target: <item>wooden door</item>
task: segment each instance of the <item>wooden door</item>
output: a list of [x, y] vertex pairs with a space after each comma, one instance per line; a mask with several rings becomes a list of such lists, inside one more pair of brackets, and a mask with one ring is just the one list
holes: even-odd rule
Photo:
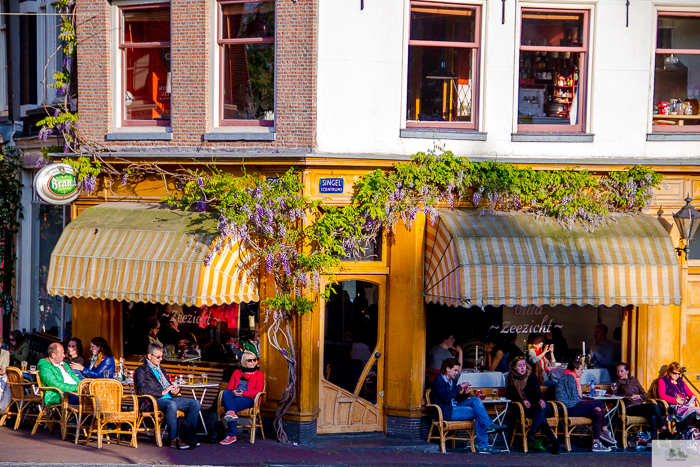
[[339, 282], [333, 287], [337, 292], [326, 302], [321, 303], [321, 342], [320, 414], [317, 426], [317, 433], [361, 432], [384, 431], [383, 404], [383, 367], [386, 289], [386, 280], [384, 276], [335, 276]]

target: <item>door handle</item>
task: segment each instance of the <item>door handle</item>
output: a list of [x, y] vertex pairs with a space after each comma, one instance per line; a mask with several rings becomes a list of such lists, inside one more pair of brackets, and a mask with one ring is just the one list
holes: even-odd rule
[[380, 352], [376, 352], [375, 354], [375, 358], [378, 359], [381, 357], [381, 353]]

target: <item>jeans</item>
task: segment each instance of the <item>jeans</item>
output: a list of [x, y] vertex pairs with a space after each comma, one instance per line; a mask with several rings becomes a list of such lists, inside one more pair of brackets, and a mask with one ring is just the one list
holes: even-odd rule
[[488, 446], [488, 436], [485, 430], [493, 423], [488, 414], [481, 400], [477, 397], [472, 397], [459, 403], [453, 409], [452, 420], [455, 421], [475, 420], [477, 447], [481, 449]]
[[548, 413], [551, 417], [553, 415], [552, 410], [550, 405], [546, 405], [544, 409], [538, 403], [531, 403], [531, 407], [525, 410], [526, 417], [533, 420], [528, 436], [530, 436], [534, 439], [535, 434], [541, 429], [543, 433], [547, 436], [552, 443], [558, 442], [551, 428], [548, 424], [546, 420]]
[[198, 401], [190, 398], [177, 396], [173, 398], [163, 398], [157, 399], [158, 408], [164, 413], [164, 417], [168, 427], [171, 441], [178, 437], [177, 414], [177, 410], [184, 412], [187, 420], [196, 430], [198, 416], [201, 406]]
[[[231, 390], [224, 390], [222, 396], [223, 401], [226, 411], [233, 411], [237, 413], [238, 411], [252, 408], [254, 404], [254, 400], [247, 397], [234, 395]], [[234, 420], [228, 423], [228, 436], [237, 437], [237, 420]]]
[[645, 418], [649, 421], [652, 440], [657, 440], [657, 431], [659, 427], [666, 426], [659, 407], [656, 403], [645, 403], [628, 407], [626, 410], [627, 415], [634, 416], [641, 416]]
[[599, 439], [602, 426], [602, 422], [604, 414], [604, 411], [602, 402], [597, 400], [583, 400], [571, 408], [567, 408], [568, 416], [571, 417], [585, 417], [593, 419], [593, 439]]

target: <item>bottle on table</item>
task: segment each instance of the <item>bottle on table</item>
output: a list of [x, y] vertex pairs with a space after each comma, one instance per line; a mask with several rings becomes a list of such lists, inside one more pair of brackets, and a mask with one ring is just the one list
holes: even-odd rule
[[595, 380], [592, 379], [590, 382], [590, 396], [593, 397], [596, 395], [595, 392]]
[[124, 367], [124, 363], [123, 358], [119, 358], [119, 364], [117, 374], [117, 379], [121, 381], [125, 379]]

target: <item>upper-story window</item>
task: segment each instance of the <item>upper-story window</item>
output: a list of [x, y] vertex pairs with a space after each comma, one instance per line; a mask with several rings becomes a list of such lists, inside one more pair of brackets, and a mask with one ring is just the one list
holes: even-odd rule
[[700, 13], [659, 12], [657, 22], [657, 39], [654, 78], [654, 107], [652, 119], [653, 131], [662, 132], [674, 131], [679, 132], [700, 132]]
[[170, 47], [171, 33], [170, 6], [166, 3], [146, 6], [122, 7], [121, 14], [120, 49], [122, 62], [124, 95], [122, 124], [126, 126], [154, 125], [161, 126], [170, 126], [171, 110], [171, 90]]
[[275, 113], [275, 0], [263, 1], [233, 0], [219, 2], [219, 17], [218, 40], [221, 66], [220, 75], [221, 88], [220, 97], [220, 125], [245, 125], [274, 126]]
[[586, 112], [586, 80], [589, 30], [589, 11], [575, 10], [523, 9], [519, 61], [518, 116], [517, 132], [536, 131], [559, 132], [585, 132], [584, 123]]
[[7, 16], [3, 14], [5, 11], [4, 2], [0, 2], [0, 118], [7, 117], [9, 104], [8, 99], [7, 58]]
[[406, 113], [407, 127], [426, 127], [475, 129], [477, 120], [478, 73], [480, 49], [480, 18], [481, 10], [479, 6], [437, 2], [411, 1], [411, 12], [408, 63], [407, 104]]
[[64, 99], [64, 94], [70, 90], [50, 87], [55, 81], [53, 76], [55, 71], [62, 71], [64, 66], [70, 67], [68, 63], [64, 61], [63, 46], [59, 36], [62, 23], [56, 1], [50, 0], [41, 0], [39, 9], [41, 14], [37, 18], [37, 33], [39, 40], [37, 46], [39, 91], [38, 104], [49, 106]]

